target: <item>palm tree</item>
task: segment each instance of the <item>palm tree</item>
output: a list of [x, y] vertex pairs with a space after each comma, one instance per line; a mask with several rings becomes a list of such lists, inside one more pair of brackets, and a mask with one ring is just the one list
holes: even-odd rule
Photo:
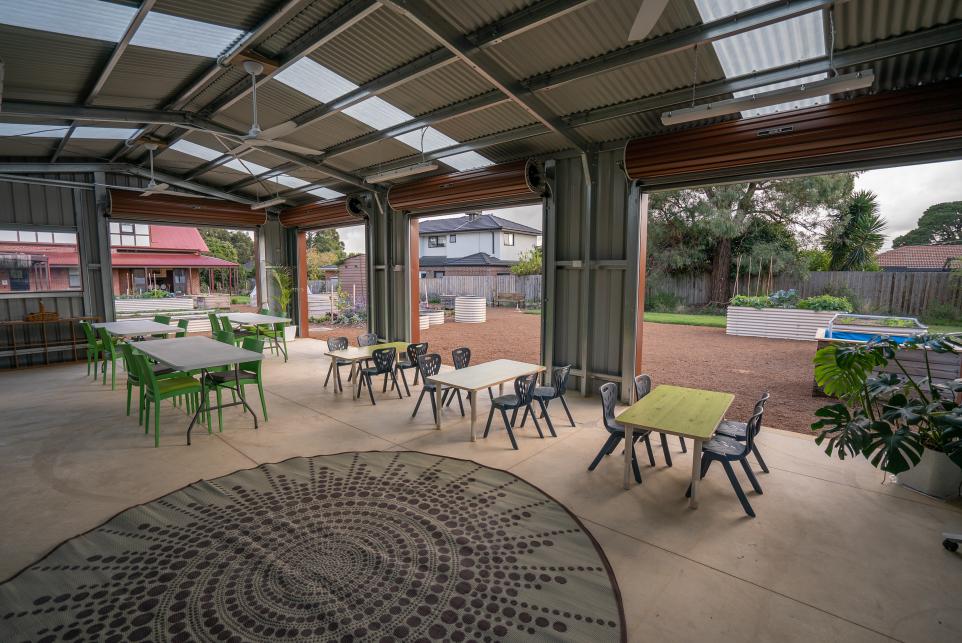
[[866, 270], [875, 264], [875, 256], [884, 243], [884, 237], [882, 233], [886, 226], [880, 215], [876, 195], [870, 191], [863, 190], [853, 193], [835, 222], [830, 226], [823, 239], [824, 246], [831, 256], [829, 269], [835, 271], [855, 271]]

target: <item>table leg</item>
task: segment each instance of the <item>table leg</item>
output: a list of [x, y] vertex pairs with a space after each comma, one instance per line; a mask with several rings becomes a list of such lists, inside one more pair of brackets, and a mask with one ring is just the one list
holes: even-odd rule
[[237, 391], [237, 395], [245, 409], [251, 414], [254, 420], [254, 429], [258, 430], [258, 420], [256, 415], [248, 404], [245, 397], [244, 390], [239, 381], [239, 364], [234, 364], [234, 370], [235, 386]]
[[[193, 427], [201, 413], [204, 411], [206, 406], [209, 406], [209, 396], [207, 392], [206, 384], [207, 370], [202, 368], [200, 373], [201, 393], [201, 400], [192, 418], [187, 430], [187, 444], [191, 446], [191, 432]], [[155, 403], [160, 404], [160, 400]]]
[[331, 358], [331, 367], [334, 372], [334, 393], [338, 393], [342, 388], [342, 386], [339, 369], [336, 365], [336, 358]]
[[475, 442], [476, 440], [477, 407], [477, 390], [469, 390], [469, 399], [471, 410], [471, 415], [470, 436], [471, 442]]
[[354, 392], [354, 399], [359, 399], [361, 392], [361, 362], [352, 362], [352, 374], [354, 386], [353, 390]]
[[625, 425], [624, 454], [624, 479], [623, 483], [626, 490], [630, 489], [630, 481], [632, 473], [632, 461], [631, 463], [633, 449], [632, 448], [634, 428], [630, 425]]
[[439, 430], [441, 429], [441, 422], [442, 400], [442, 384], [436, 384], [434, 393], [435, 397], [436, 419], [436, 429]]
[[691, 492], [689, 502], [690, 509], [698, 509], [697, 492], [701, 477], [700, 473], [702, 453], [702, 440], [694, 438], [692, 463]]
[[499, 385], [499, 395], [502, 396], [504, 395], [504, 389], [505, 383], [503, 382], [502, 381]]

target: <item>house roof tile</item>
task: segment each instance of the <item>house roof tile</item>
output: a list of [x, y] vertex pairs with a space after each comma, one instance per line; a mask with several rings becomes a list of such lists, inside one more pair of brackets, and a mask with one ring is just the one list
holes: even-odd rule
[[895, 268], [937, 270], [949, 269], [951, 261], [962, 257], [962, 245], [913, 245], [898, 247], [878, 254], [877, 259], [881, 268]]
[[443, 219], [437, 219], [425, 221], [420, 224], [419, 233], [422, 235], [442, 232], [451, 233], [490, 230], [505, 230], [536, 235], [541, 235], [540, 230], [490, 214], [483, 214], [473, 219], [467, 216]]
[[518, 262], [499, 259], [486, 253], [481, 252], [463, 257], [452, 258], [436, 256], [428, 256], [420, 257], [419, 264], [422, 267], [434, 267], [457, 266], [467, 267], [480, 266], [513, 266]]

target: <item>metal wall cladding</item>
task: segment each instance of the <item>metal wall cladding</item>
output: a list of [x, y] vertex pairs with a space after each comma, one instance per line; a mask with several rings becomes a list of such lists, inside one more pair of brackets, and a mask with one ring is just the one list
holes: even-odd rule
[[[639, 0], [605, 0], [598, 1], [509, 39], [489, 49], [494, 59], [501, 63], [516, 78], [525, 78], [549, 71], [628, 46], [628, 34], [639, 7]], [[656, 24], [650, 37], [654, 37], [700, 23], [700, 17], [691, 0], [683, 0], [670, 3]]]
[[958, 0], [850, 0], [835, 4], [833, 12], [836, 36], [835, 49], [840, 50], [935, 26], [962, 19], [962, 3]]
[[247, 30], [251, 30], [275, 9], [278, 4], [277, 0], [205, 0], [201, 2], [194, 0], [158, 0], [153, 10], [204, 22]]
[[[3, 100], [30, 100], [74, 103], [80, 100], [92, 78], [108, 59], [114, 45], [106, 42], [8, 26], [0, 26], [0, 58], [5, 64], [3, 91]], [[0, 153], [5, 154], [0, 144]]]
[[493, 87], [464, 62], [455, 60], [439, 68], [418, 78], [408, 81], [380, 95], [384, 100], [414, 116], [419, 116], [445, 106], [491, 91]]
[[[33, 225], [56, 226], [67, 228], [75, 228], [77, 219], [77, 204], [74, 197], [75, 190], [68, 188], [20, 183], [0, 182], [0, 225]], [[51, 174], [24, 175], [24, 178], [39, 178], [69, 181], [92, 182], [92, 175], [60, 174]]]
[[356, 84], [363, 84], [438, 48], [437, 42], [406, 17], [387, 8], [380, 8], [311, 54], [310, 58]]

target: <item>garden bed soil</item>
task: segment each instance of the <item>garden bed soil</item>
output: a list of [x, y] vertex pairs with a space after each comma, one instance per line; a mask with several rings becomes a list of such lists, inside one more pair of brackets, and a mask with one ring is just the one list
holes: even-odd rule
[[[766, 407], [764, 425], [809, 434], [815, 410], [827, 403], [826, 399], [811, 397], [815, 343], [725, 335], [725, 329], [652, 323], [645, 323], [643, 371], [651, 375], [655, 384], [669, 384], [730, 392], [736, 397], [727, 416], [747, 420], [758, 397], [766, 390], [771, 393], [771, 400]], [[440, 353], [444, 363], [451, 364], [451, 351], [461, 345], [472, 348], [472, 361], [481, 362], [502, 358], [531, 362], [539, 361], [540, 315], [523, 313], [510, 309], [488, 308], [487, 322], [479, 324], [458, 324], [447, 318], [445, 324], [421, 332], [422, 340], [429, 342], [431, 351]], [[320, 340], [332, 336], [347, 336], [352, 345], [356, 343], [356, 337], [367, 330], [363, 327], [335, 327], [328, 331], [313, 326], [311, 336]]]

